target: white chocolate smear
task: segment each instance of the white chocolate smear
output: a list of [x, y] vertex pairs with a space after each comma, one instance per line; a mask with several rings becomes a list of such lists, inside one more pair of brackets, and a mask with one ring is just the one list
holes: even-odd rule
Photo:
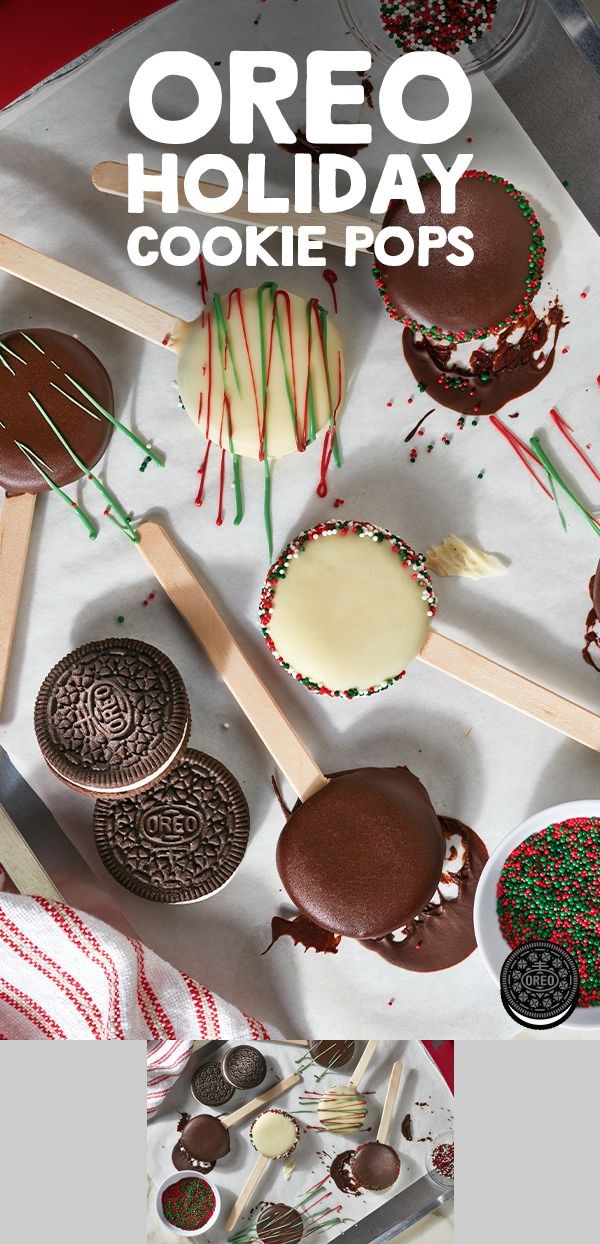
[[440, 576], [457, 576], [469, 578], [474, 580], [506, 574], [507, 567], [500, 559], [468, 543], [456, 535], [449, 535], [440, 544], [431, 548], [426, 555], [428, 565], [431, 570]]

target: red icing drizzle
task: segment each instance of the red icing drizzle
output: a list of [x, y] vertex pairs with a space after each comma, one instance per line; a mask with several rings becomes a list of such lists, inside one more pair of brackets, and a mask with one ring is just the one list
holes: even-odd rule
[[336, 272], [330, 268], [325, 268], [322, 274], [324, 279], [330, 287], [333, 301], [334, 312], [338, 313], [338, 306], [336, 288], [335, 288], [338, 278]]
[[257, 428], [259, 440], [259, 460], [264, 461], [264, 420], [261, 416], [257, 389], [248, 337], [241, 296], [241, 289], [238, 287], [230, 292], [228, 302], [227, 319], [230, 319], [233, 299], [237, 301], [247, 357], [249, 365], [257, 418]]
[[341, 352], [338, 352], [338, 397], [331, 424], [327, 429], [324, 437], [321, 461], [320, 478], [316, 493], [321, 499], [327, 496], [327, 474], [335, 442], [337, 417], [342, 397], [342, 369]]
[[212, 442], [208, 441], [204, 457], [201, 465], [198, 470], [198, 474], [200, 478], [200, 482], [198, 492], [195, 501], [195, 505], [199, 507], [203, 504], [204, 496], [204, 492], [208, 462]]
[[208, 284], [206, 271], [203, 256], [201, 253], [199, 257], [200, 285], [201, 296], [203, 305], [206, 306], [207, 300]]

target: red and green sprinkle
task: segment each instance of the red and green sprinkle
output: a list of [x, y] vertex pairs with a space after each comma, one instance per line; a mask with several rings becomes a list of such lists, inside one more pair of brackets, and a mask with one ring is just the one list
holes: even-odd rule
[[581, 817], [553, 824], [526, 839], [510, 854], [505, 863], [497, 886], [497, 910], [501, 932], [509, 946], [514, 949], [525, 941], [537, 939], [552, 941], [570, 952], [578, 962], [580, 977], [579, 1005], [583, 1007], [600, 1006], [600, 818]]
[[162, 1195], [162, 1208], [165, 1219], [172, 1225], [182, 1230], [195, 1231], [206, 1225], [213, 1216], [216, 1205], [215, 1193], [209, 1183], [203, 1179], [188, 1176], [167, 1187]]
[[409, 52], [433, 49], [445, 54], [455, 54], [463, 46], [470, 46], [491, 28], [497, 8], [497, 0], [381, 0], [380, 11], [382, 23], [388, 35], [403, 52]]
[[297, 557], [304, 552], [311, 542], [320, 538], [343, 537], [351, 534], [370, 539], [377, 543], [388, 542], [406, 569], [412, 572], [412, 577], [422, 589], [423, 600], [427, 603], [427, 618], [435, 617], [437, 602], [423, 553], [418, 555], [404, 540], [384, 529], [367, 522], [352, 520], [332, 520], [320, 523], [302, 532], [288, 544], [270, 569], [260, 597], [259, 618], [265, 642], [278, 663], [298, 682], [316, 694], [338, 698], [353, 699], [360, 696], [370, 696], [393, 685], [405, 675], [404, 671], [366, 689], [352, 688], [341, 690], [332, 690], [323, 684], [314, 681], [294, 669], [277, 651], [269, 630], [278, 583], [286, 578], [288, 568]]
[[[427, 326], [401, 313], [389, 295], [379, 265], [374, 265], [372, 270], [375, 281], [389, 316], [413, 331], [454, 344], [497, 335], [520, 322], [530, 306], [541, 285], [544, 266], [545, 249], [543, 232], [530, 202], [513, 184], [501, 177], [482, 170], [467, 169], [462, 179], [476, 178], [500, 185], [515, 202], [522, 214], [529, 222], [531, 229], [531, 244], [529, 248], [529, 261], [527, 275], [524, 281], [524, 292], [520, 303], [497, 326], [481, 326], [452, 333], [437, 325]], [[434, 175], [427, 172], [419, 181], [430, 180]], [[449, 387], [449, 377], [440, 377], [440, 382]], [[461, 387], [460, 381], [451, 385], [455, 388]]]
[[454, 1181], [454, 1142], [441, 1142], [431, 1151], [431, 1163], [434, 1170], [442, 1177]]

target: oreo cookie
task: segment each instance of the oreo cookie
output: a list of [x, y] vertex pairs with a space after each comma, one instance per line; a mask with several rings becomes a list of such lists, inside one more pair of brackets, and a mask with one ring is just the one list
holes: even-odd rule
[[241, 1045], [230, 1048], [226, 1053], [221, 1064], [223, 1076], [236, 1089], [250, 1089], [258, 1087], [264, 1081], [267, 1071], [267, 1065], [264, 1057], [258, 1048], [252, 1045]]
[[143, 794], [115, 801], [97, 801], [94, 817], [94, 831], [97, 848], [104, 865], [117, 882], [141, 897], [158, 902], [175, 904], [197, 901], [216, 893], [230, 880], [242, 861], [248, 841], [249, 817], [247, 802], [239, 785], [229, 770], [216, 759], [193, 749], [187, 749], [168, 775]]
[[561, 946], [547, 940], [530, 940], [517, 947], [508, 955], [502, 967], [500, 982], [501, 1000], [510, 1017], [524, 1027], [544, 1030], [559, 1026], [571, 1015], [577, 1005], [580, 988], [580, 979], [577, 961], [571, 953]]
[[225, 1104], [230, 1101], [234, 1094], [235, 1088], [226, 1081], [219, 1064], [214, 1062], [207, 1062], [198, 1067], [192, 1078], [191, 1087], [195, 1098], [202, 1104], [216, 1108]]
[[189, 702], [181, 677], [167, 656], [152, 646], [131, 638], [113, 638], [86, 644], [63, 658], [48, 674], [37, 696], [34, 717], [35, 732], [45, 761], [56, 776], [74, 790], [95, 798], [114, 799], [137, 794], [164, 777], [186, 746], [190, 728]]

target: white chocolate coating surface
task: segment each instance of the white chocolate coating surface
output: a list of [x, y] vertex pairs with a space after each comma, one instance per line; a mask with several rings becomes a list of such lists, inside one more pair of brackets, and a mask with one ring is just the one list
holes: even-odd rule
[[423, 647], [428, 631], [428, 603], [423, 597], [423, 587], [412, 577], [415, 572], [404, 564], [387, 539], [380, 542], [350, 531], [346, 534], [325, 534], [309, 540], [305, 549], [287, 565], [286, 576], [277, 582], [268, 629], [278, 655], [297, 672], [332, 691], [356, 688], [360, 691], [379, 686], [400, 674]]
[[296, 1122], [292, 1117], [283, 1112], [275, 1110], [267, 1110], [256, 1117], [251, 1129], [251, 1141], [258, 1153], [268, 1158], [275, 1159], [287, 1157], [295, 1149], [298, 1138], [298, 1130]]
[[317, 1103], [317, 1112], [321, 1125], [328, 1131], [335, 1133], [350, 1133], [360, 1129], [367, 1113], [367, 1107], [365, 1099], [352, 1084], [332, 1086]]
[[343, 346], [336, 325], [326, 316], [324, 325], [316, 304], [294, 294], [266, 289], [259, 300], [259, 289], [245, 289], [212, 301], [193, 324], [181, 327], [181, 333], [175, 343], [179, 357], [178, 388], [185, 410], [206, 438], [246, 458], [276, 458], [303, 448], [340, 413], [344, 389]]

